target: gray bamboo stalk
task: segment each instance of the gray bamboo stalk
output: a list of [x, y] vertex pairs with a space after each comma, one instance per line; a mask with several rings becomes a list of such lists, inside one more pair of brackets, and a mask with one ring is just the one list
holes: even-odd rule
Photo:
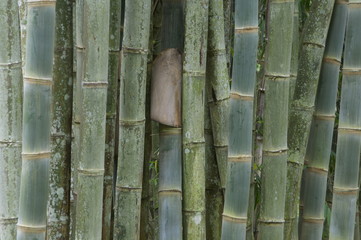
[[265, 66], [265, 93], [263, 147], [263, 159], [261, 177], [261, 199], [259, 223], [259, 239], [283, 239], [284, 223], [284, 205], [286, 190], [287, 160], [287, 133], [288, 111], [290, 68], [293, 32], [293, 19], [294, 1], [286, 1], [272, 0], [269, 2], [267, 34], [268, 32], [268, 43], [266, 47]]
[[211, 117], [211, 125], [213, 132], [213, 139], [216, 156], [222, 187], [225, 188], [227, 166], [228, 152], [229, 115], [229, 98], [230, 94], [229, 75], [227, 65], [227, 55], [225, 47], [224, 27], [223, 2], [222, 0], [209, 0], [209, 22], [208, 41], [207, 64], [207, 70], [206, 74], [208, 81], [207, 86], [208, 96], [206, 100], [209, 105]]
[[24, 73], [23, 130], [22, 163], [19, 208], [19, 217], [17, 227], [17, 240], [27, 239], [38, 240], [44, 240], [46, 235], [47, 210], [49, 181], [49, 171], [51, 155], [51, 143], [50, 139], [51, 121], [52, 78], [53, 58], [54, 54], [55, 20], [55, 1], [27, 1], [28, 13], [27, 17], [26, 62]]
[[294, 93], [297, 76], [298, 66], [298, 62], [300, 46], [300, 42], [299, 25], [300, 25], [299, 18], [299, 8], [300, 0], [295, 0], [294, 4], [293, 23], [293, 32], [292, 49], [291, 64], [291, 68], [290, 72], [291, 72], [290, 84], [289, 103], [291, 103], [292, 102]]
[[22, 72], [21, 49], [20, 31], [19, 10], [17, 2], [12, 0], [0, 2], [0, 41], [2, 45], [0, 48], [0, 183], [0, 240], [16, 239], [16, 225], [18, 218], [19, 197], [20, 185], [21, 159], [22, 107]]
[[77, 189], [75, 235], [76, 240], [85, 239], [101, 239], [102, 225], [103, 192], [104, 170], [105, 134], [107, 92], [108, 82], [108, 60], [109, 38], [109, 1], [105, 0], [101, 1], [97, 0], [91, 1], [79, 1], [77, 4], [77, 27], [80, 27], [77, 37], [77, 47], [78, 51], [77, 60], [78, 71], [81, 78], [76, 79], [81, 83], [80, 96], [81, 109], [77, 109], [80, 113], [79, 119], [81, 123], [80, 127], [79, 148], [79, 163], [77, 171]]
[[249, 199], [251, 173], [253, 154], [253, 109], [256, 78], [256, 71], [258, 40], [258, 1], [248, 0], [239, 0], [235, 2], [235, 26], [234, 53], [232, 72], [232, 82], [230, 106], [229, 145], [229, 150], [225, 197], [225, 201], [222, 224], [222, 240], [241, 239], [246, 239], [247, 216]]
[[347, 16], [347, 7], [345, 2], [337, 2], [334, 9], [326, 44], [316, 98], [315, 106], [315, 110], [312, 121], [310, 135], [308, 142], [305, 159], [306, 168], [304, 172], [303, 215], [301, 219], [301, 223], [300, 238], [306, 240], [316, 240], [322, 238], [324, 218], [324, 207], [326, 198], [327, 180], [328, 169], [332, 143], [335, 117], [336, 102], [340, 67], [343, 48]]
[[52, 146], [52, 160], [50, 166], [50, 186], [48, 210], [48, 218], [47, 239], [69, 239], [69, 227], [70, 189], [70, 176], [71, 136], [72, 106], [73, 83], [72, 81], [73, 73], [73, 31], [72, 33], [73, 2], [69, 0], [58, 0], [56, 7], [56, 24], [55, 29], [56, 33], [53, 72], [54, 83], [53, 88], [53, 114], [51, 134]]
[[121, 4], [122, 6], [121, 0], [110, 0], [109, 37], [108, 84], [107, 99], [106, 126], [105, 145], [104, 182], [103, 205], [103, 215], [102, 240], [108, 240], [112, 239], [113, 221], [112, 217], [113, 201], [114, 164], [115, 152], [115, 135], [117, 124], [118, 90], [119, 69], [120, 61], [121, 33], [121, 21], [122, 15]]
[[361, 20], [361, 0], [350, 0], [348, 6], [348, 19], [347, 23], [342, 74], [343, 74], [341, 96], [337, 144], [335, 174], [334, 180], [331, 219], [329, 240], [341, 239], [346, 240], [353, 240], [356, 209], [358, 194], [358, 184], [361, 143], [361, 106], [359, 100], [361, 93], [361, 60], [359, 56], [361, 52], [361, 28], [360, 24]]
[[310, 14], [305, 23], [302, 39], [298, 71], [294, 94], [290, 109], [288, 136], [288, 142], [289, 152], [287, 166], [288, 170], [287, 175], [287, 192], [285, 206], [285, 238], [289, 240], [291, 236], [298, 236], [294, 231], [298, 231], [297, 214], [299, 206], [301, 179], [308, 138], [313, 114], [317, 88], [321, 67], [327, 34], [332, 14], [332, 10], [334, 5], [335, 0], [319, 0], [313, 2], [311, 7]]
[[205, 202], [205, 149], [204, 126], [205, 81], [208, 26], [208, 0], [185, 0], [185, 35], [182, 88], [182, 113], [183, 135], [183, 228], [184, 232], [183, 237], [186, 240], [192, 240], [205, 239], [206, 235]]
[[147, 55], [149, 43], [151, 4], [151, 0], [126, 0], [125, 5], [124, 30], [121, 63], [120, 89], [119, 138], [119, 150], [117, 174], [115, 203], [114, 238], [127, 240], [130, 239], [139, 239], [140, 231], [141, 198], [144, 157], [145, 115], [146, 82], [147, 70]]
[[[206, 240], [219, 240], [221, 237], [222, 222], [223, 202], [223, 191], [221, 183], [217, 164], [216, 155], [213, 139], [212, 127], [210, 117], [210, 109], [207, 103], [205, 106], [205, 145], [205, 156], [206, 190]], [[206, 85], [209, 85], [211, 83], [207, 77]]]
[[224, 35], [225, 41], [224, 39], [226, 52], [226, 57], [228, 72], [229, 76], [231, 75], [231, 71], [230, 73], [231, 67], [232, 57], [233, 45], [234, 25], [234, 0], [223, 0], [223, 4], [224, 28]]

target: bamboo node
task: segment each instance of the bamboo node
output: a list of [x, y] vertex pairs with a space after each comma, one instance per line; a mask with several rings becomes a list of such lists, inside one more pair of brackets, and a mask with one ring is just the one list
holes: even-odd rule
[[17, 224], [17, 228], [20, 229], [21, 232], [39, 233], [45, 232], [46, 230], [46, 225], [44, 226], [45, 225], [39, 226], [33, 226], [27, 225]]
[[164, 129], [161, 129], [159, 133], [159, 135], [168, 135], [181, 134], [182, 132], [182, 128], [168, 128]]
[[280, 225], [285, 223], [286, 222], [282, 219], [283, 220], [277, 219], [260, 219], [257, 221], [261, 224], [270, 225]]
[[282, 74], [265, 74], [265, 77], [270, 79], [274, 81], [283, 81], [287, 80], [292, 76], [289, 74], [286, 75]]
[[290, 3], [294, 2], [294, 0], [273, 0], [272, 3]]
[[193, 71], [183, 70], [183, 74], [187, 76], [194, 77], [205, 77], [205, 72], [203, 71]]
[[148, 49], [136, 48], [127, 47], [123, 46], [122, 51], [124, 53], [140, 54], [144, 54], [144, 55], [148, 54]]
[[0, 218], [0, 225], [7, 225], [16, 224], [18, 220], [18, 218], [16, 217], [12, 217], [14, 218]]
[[342, 70], [342, 74], [345, 75], [361, 75], [361, 68], [343, 68]]
[[14, 62], [4, 63], [0, 63], [0, 69], [10, 69], [21, 68], [22, 66], [22, 62], [20, 61], [18, 62]]
[[124, 192], [139, 191], [140, 191], [141, 193], [142, 189], [141, 187], [135, 187], [125, 186], [121, 186], [117, 185], [116, 188], [118, 191]]
[[317, 218], [307, 217], [303, 217], [303, 222], [310, 223], [319, 224], [323, 224], [325, 219], [323, 218]]
[[331, 57], [324, 57], [323, 62], [328, 63], [334, 64], [337, 65], [341, 65], [341, 61], [342, 60]]
[[36, 78], [32, 77], [24, 76], [24, 82], [31, 84], [44, 85], [49, 85], [49, 86], [53, 84], [52, 78]]
[[41, 6], [55, 6], [56, 2], [56, 0], [27, 0], [28, 7], [29, 6], [34, 6], [32, 7]]
[[325, 48], [325, 45], [323, 44], [313, 42], [309, 42], [305, 41], [304, 43], [303, 41], [303, 45], [308, 45], [315, 46], [319, 48]]
[[311, 167], [307, 166], [306, 169], [306, 170], [311, 172], [318, 173], [325, 175], [329, 174], [328, 173], [328, 169], [319, 168], [315, 167]]
[[252, 101], [254, 100], [254, 96], [252, 95], [247, 95], [236, 92], [232, 92], [230, 93], [231, 99], [238, 99], [246, 101]]
[[107, 88], [108, 86], [108, 82], [83, 82], [82, 85], [85, 88]]
[[338, 132], [352, 134], [361, 134], [361, 128], [353, 128], [339, 127], [338, 130]]
[[352, 8], [361, 8], [361, 1], [357, 2], [348, 2], [349, 7]]
[[127, 120], [119, 120], [119, 124], [122, 126], [139, 126], [144, 125], [146, 120], [144, 119], [142, 120], [137, 120], [133, 121]]
[[337, 187], [333, 187], [333, 193], [340, 195], [357, 195], [359, 190], [359, 188], [347, 188]]
[[233, 222], [243, 224], [247, 223], [247, 217], [241, 217], [231, 216], [226, 214], [222, 214], [222, 216], [223, 220], [229, 222]]
[[13, 147], [20, 147], [22, 146], [22, 142], [20, 141], [0, 141], [0, 146]]
[[258, 33], [259, 27], [257, 26], [248, 26], [246, 27], [237, 27], [235, 28], [235, 32], [236, 34], [247, 33]]
[[181, 190], [177, 189], [159, 189], [158, 192], [158, 194], [166, 195], [171, 194], [181, 194], [182, 192]]
[[228, 162], [252, 162], [253, 156], [251, 155], [239, 155], [237, 156], [229, 156], [228, 158]]
[[263, 151], [264, 155], [273, 156], [281, 155], [286, 153], [287, 155], [288, 149], [289, 148], [284, 148], [286, 149], [272, 150], [265, 150]]
[[39, 160], [49, 158], [51, 158], [51, 155], [52, 153], [48, 151], [46, 152], [30, 153], [22, 153], [22, 156], [23, 160]]
[[333, 121], [336, 117], [333, 113], [333, 115], [320, 114], [314, 113], [314, 115], [313, 115], [315, 119], [320, 120], [329, 120]]
[[103, 176], [104, 174], [104, 169], [81, 169], [79, 168], [77, 169], [79, 174], [87, 176]]

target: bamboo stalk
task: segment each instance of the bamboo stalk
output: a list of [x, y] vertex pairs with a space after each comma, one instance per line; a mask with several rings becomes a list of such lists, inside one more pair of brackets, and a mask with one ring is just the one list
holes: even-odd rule
[[361, 145], [361, 106], [359, 102], [359, 97], [361, 93], [361, 59], [358, 57], [361, 52], [361, 29], [360, 25], [361, 19], [361, 1], [357, 0], [350, 0], [348, 6], [348, 18], [346, 32], [343, 67], [342, 71], [343, 75], [340, 108], [337, 143], [336, 162], [334, 182], [330, 231], [330, 240], [342, 239], [346, 240], [354, 238], [354, 225], [355, 221], [356, 205], [358, 194], [358, 183]]
[[339, 73], [343, 48], [347, 16], [347, 7], [345, 3], [337, 2], [334, 9], [329, 31], [326, 44], [316, 98], [315, 107], [315, 111], [313, 115], [309, 140], [305, 157], [305, 162], [308, 165], [304, 171], [304, 181], [303, 212], [300, 234], [300, 238], [305, 240], [322, 239], [324, 216], [324, 208], [326, 197], [327, 181], [327, 177], [333, 134]]
[[79, 1], [77, 4], [77, 27], [80, 27], [77, 37], [77, 64], [78, 80], [81, 84], [79, 99], [81, 103], [81, 109], [77, 109], [80, 113], [79, 119], [81, 123], [80, 127], [79, 142], [79, 161], [76, 188], [77, 192], [75, 234], [76, 239], [101, 239], [102, 221], [103, 193], [104, 169], [105, 135], [106, 109], [108, 66], [109, 32], [109, 1], [106, 0], [102, 1], [95, 0], [93, 1]]
[[72, 1], [66, 0], [58, 0], [56, 8], [56, 30], [55, 46], [53, 72], [54, 81], [53, 90], [53, 114], [51, 135], [52, 141], [52, 160], [50, 166], [50, 187], [48, 211], [48, 218], [47, 239], [69, 239], [69, 229], [70, 187], [70, 171], [71, 137], [72, 103], [72, 97], [73, 91], [72, 86], [73, 68], [73, 35], [72, 28], [73, 6]]
[[294, 95], [291, 105], [289, 118], [288, 141], [289, 152], [287, 166], [287, 192], [285, 206], [285, 238], [288, 239], [292, 236], [297, 236], [298, 227], [297, 226], [297, 215], [300, 195], [301, 179], [308, 138], [312, 119], [312, 115], [314, 111], [314, 104], [316, 96], [316, 92], [326, 40], [328, 30], [332, 14], [332, 10], [334, 5], [335, 0], [319, 0], [312, 3], [310, 14], [305, 24], [302, 39], [302, 45], [300, 54], [299, 65]]
[[114, 236], [115, 239], [139, 239], [140, 231], [140, 224], [142, 181], [144, 158], [145, 113], [146, 78], [147, 70], [147, 55], [149, 43], [149, 32], [150, 24], [151, 4], [151, 0], [125, 0], [124, 38], [123, 38], [120, 85], [119, 150], [116, 186]]
[[300, 22], [299, 19], [299, 8], [300, 0], [295, 0], [294, 4], [293, 23], [293, 32], [292, 49], [291, 64], [291, 68], [290, 73], [291, 71], [290, 84], [289, 103], [291, 103], [293, 99], [296, 82], [297, 76], [298, 66], [298, 62], [300, 46], [300, 41], [299, 36], [300, 38], [299, 29]]
[[228, 71], [229, 77], [231, 74], [232, 55], [233, 49], [233, 40], [234, 31], [233, 33], [234, 27], [234, 1], [236, 0], [223, 0], [223, 4], [224, 28], [224, 38], [226, 53], [226, 58]]
[[229, 111], [229, 102], [230, 90], [226, 55], [224, 31], [223, 1], [219, 0], [209, 0], [209, 22], [208, 41], [207, 64], [207, 70], [206, 75], [209, 80], [207, 84], [207, 101], [209, 105], [211, 117], [213, 136], [213, 140], [216, 156], [217, 163], [221, 180], [222, 187], [225, 188], [226, 182], [227, 161], [228, 155]]
[[104, 165], [105, 169], [104, 174], [103, 206], [103, 213], [102, 240], [108, 240], [112, 239], [113, 233], [113, 221], [112, 216], [113, 200], [114, 165], [115, 155], [115, 130], [117, 126], [116, 116], [117, 118], [118, 86], [119, 72], [120, 58], [121, 36], [121, 18], [122, 20], [121, 0], [111, 0], [110, 3], [109, 33], [108, 70], [108, 83], [107, 100], [106, 121], [105, 150], [105, 161]]
[[19, 13], [19, 9], [16, 1], [0, 1], [0, 8], [0, 41], [2, 45], [0, 48], [0, 183], [0, 197], [1, 201], [0, 206], [0, 239], [16, 239], [16, 225], [18, 217], [20, 182], [21, 162], [21, 155], [22, 107], [22, 72], [20, 28]]
[[293, 13], [294, 5], [294, 1], [284, 1], [272, 0], [269, 2], [267, 34], [268, 32], [268, 43], [266, 47], [265, 66], [265, 96], [264, 119], [263, 160], [261, 171], [262, 182], [261, 189], [261, 201], [259, 223], [259, 239], [283, 239], [284, 223], [284, 203], [286, 191], [287, 155], [287, 133], [288, 111], [289, 88], [290, 68], [292, 45]]
[[206, 235], [205, 208], [205, 149], [204, 126], [205, 78], [208, 28], [208, 0], [185, 0], [185, 35], [182, 90], [182, 113], [183, 135], [183, 231], [184, 229], [183, 239], [188, 240], [205, 239]]
[[230, 121], [229, 150], [227, 176], [225, 198], [225, 204], [223, 213], [222, 228], [222, 239], [246, 239], [247, 214], [248, 210], [250, 185], [252, 163], [253, 139], [253, 108], [256, 77], [256, 68], [258, 41], [258, 1], [250, 0], [241, 0], [235, 2], [235, 32], [234, 49], [235, 53], [233, 63], [232, 82], [230, 106]]
[[46, 231], [47, 211], [49, 180], [49, 169], [51, 154], [51, 143], [50, 139], [51, 117], [52, 79], [52, 67], [54, 53], [55, 21], [55, 1], [27, 1], [28, 7], [27, 23], [26, 56], [26, 62], [24, 74], [23, 134], [22, 157], [22, 165], [19, 208], [19, 217], [17, 227], [17, 240], [28, 239], [45, 239]]

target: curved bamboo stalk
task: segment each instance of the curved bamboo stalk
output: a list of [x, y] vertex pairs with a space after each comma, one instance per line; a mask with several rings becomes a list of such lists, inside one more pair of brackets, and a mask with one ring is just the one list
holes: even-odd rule
[[56, 7], [56, 33], [53, 72], [54, 83], [53, 88], [53, 114], [51, 135], [52, 141], [52, 160], [50, 166], [50, 186], [48, 212], [48, 218], [47, 239], [69, 239], [69, 228], [70, 188], [70, 171], [71, 137], [72, 103], [73, 85], [72, 87], [73, 67], [73, 34], [72, 30], [73, 2], [69, 0], [58, 0]]
[[[19, 210], [19, 218], [17, 228], [17, 240], [30, 239], [45, 239], [46, 231], [47, 211], [49, 180], [49, 170], [51, 154], [51, 144], [50, 137], [51, 119], [52, 75], [54, 48], [55, 26], [55, 1], [37, 1], [27, 0], [28, 8], [27, 22], [26, 57], [26, 63], [24, 73], [24, 93], [23, 116], [23, 134], [22, 157], [22, 165]], [[34, 172], [38, 173], [34, 176]]]
[[2, 45], [0, 48], [0, 183], [0, 239], [16, 239], [16, 225], [18, 218], [19, 197], [20, 185], [21, 159], [22, 104], [22, 68], [20, 34], [19, 9], [16, 1], [10, 0], [0, 2], [0, 41]]
[[334, 5], [335, 0], [319, 0], [312, 3], [310, 14], [305, 24], [302, 39], [302, 45], [300, 54], [299, 65], [294, 95], [291, 105], [289, 118], [288, 139], [288, 144], [289, 150], [287, 166], [287, 192], [285, 206], [285, 238], [289, 240], [291, 236], [299, 236], [293, 231], [298, 231], [297, 222], [297, 215], [299, 203], [301, 180], [304, 160], [314, 107], [317, 86], [321, 69], [321, 65], [324, 51], [327, 34], [332, 14], [332, 10]]
[[208, 41], [207, 64], [207, 70], [206, 75], [209, 83], [207, 83], [207, 100], [210, 110], [213, 134], [213, 140], [219, 172], [223, 189], [225, 188], [227, 166], [228, 150], [229, 115], [229, 98], [230, 94], [229, 75], [227, 65], [227, 56], [225, 46], [224, 27], [223, 0], [209, 0], [209, 22]]
[[235, 2], [235, 34], [234, 47], [235, 53], [233, 63], [234, 65], [232, 74], [233, 78], [231, 91], [230, 110], [229, 150], [226, 187], [225, 194], [225, 201], [222, 224], [222, 240], [239, 239], [245, 239], [246, 235], [247, 215], [248, 209], [250, 185], [252, 162], [253, 157], [252, 153], [253, 149], [253, 110], [256, 75], [257, 50], [258, 46], [258, 1], [250, 0], [240, 0]]
[[77, 34], [77, 42], [78, 56], [77, 54], [78, 77], [77, 81], [81, 83], [80, 95], [79, 97], [81, 109], [77, 109], [80, 113], [79, 119], [81, 123], [80, 127], [79, 150], [79, 162], [77, 172], [77, 179], [76, 188], [77, 192], [75, 234], [75, 239], [101, 239], [102, 226], [103, 189], [104, 167], [105, 135], [106, 109], [108, 66], [109, 28], [109, 1], [92, 0], [94, 1], [79, 1], [77, 4], [77, 27], [81, 28]]
[[185, 240], [204, 239], [206, 235], [205, 222], [205, 150], [204, 127], [205, 80], [208, 27], [208, 0], [185, 0], [185, 35], [182, 88], [182, 113], [183, 135], [183, 226], [184, 232], [183, 236]]
[[120, 56], [121, 38], [122, 0], [111, 0], [110, 3], [109, 33], [108, 70], [108, 86], [107, 97], [106, 124], [105, 147], [105, 159], [104, 168], [105, 166], [104, 176], [103, 209], [102, 240], [108, 240], [112, 239], [113, 234], [113, 221], [112, 217], [113, 201], [114, 166], [116, 134], [117, 120], [118, 94], [118, 84], [119, 74]]
[[288, 111], [290, 68], [292, 45], [293, 13], [294, 5], [294, 1], [286, 1], [272, 0], [269, 2], [268, 23], [267, 29], [268, 37], [268, 43], [266, 47], [265, 66], [265, 96], [264, 119], [263, 158], [261, 177], [262, 178], [261, 193], [261, 200], [259, 224], [259, 238], [263, 240], [266, 239], [283, 239], [284, 225], [284, 203], [286, 191], [287, 159], [287, 133]]
[[337, 2], [334, 9], [327, 40], [316, 97], [315, 110], [312, 121], [310, 134], [305, 157], [305, 164], [308, 163], [304, 173], [303, 215], [301, 219], [301, 228], [300, 233], [301, 239], [308, 240], [322, 239], [324, 216], [324, 206], [326, 198], [327, 179], [327, 175], [333, 137], [337, 92], [340, 66], [343, 48], [347, 16], [347, 5], [343, 2]]
[[361, 59], [358, 57], [361, 52], [361, 29], [360, 25], [361, 19], [361, 0], [350, 0], [348, 7], [348, 18], [346, 32], [343, 67], [342, 71], [343, 75], [341, 97], [338, 132], [336, 159], [335, 175], [334, 179], [333, 192], [332, 208], [330, 230], [330, 240], [342, 239], [347, 240], [353, 240], [354, 236], [354, 225], [355, 221], [356, 205], [358, 194], [358, 186], [359, 168], [361, 144], [361, 106], [359, 100], [361, 93]]
[[144, 157], [145, 114], [146, 81], [147, 69], [147, 55], [149, 43], [151, 4], [151, 0], [125, 0], [125, 11], [124, 32], [121, 61], [120, 91], [119, 140], [119, 150], [117, 174], [115, 204], [114, 239], [139, 239], [140, 229], [140, 210], [142, 186], [142, 181]]

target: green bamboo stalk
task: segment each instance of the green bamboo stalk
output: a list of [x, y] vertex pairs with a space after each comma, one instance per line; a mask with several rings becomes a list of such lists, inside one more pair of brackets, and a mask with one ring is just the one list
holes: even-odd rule
[[309, 140], [305, 157], [306, 168], [304, 171], [304, 180], [303, 213], [300, 234], [300, 238], [305, 240], [322, 239], [324, 217], [324, 207], [326, 198], [327, 180], [327, 176], [333, 136], [337, 93], [339, 74], [344, 41], [347, 16], [347, 5], [343, 2], [337, 2], [334, 9], [329, 31], [326, 44], [316, 98], [315, 107], [315, 111], [313, 115]]
[[206, 100], [208, 102], [210, 110], [213, 133], [213, 139], [216, 156], [222, 187], [225, 188], [227, 166], [228, 150], [229, 115], [229, 100], [230, 90], [227, 63], [227, 55], [225, 47], [223, 4], [223, 0], [209, 0], [209, 22], [208, 41], [207, 64], [207, 71], [206, 73], [208, 81], [207, 86], [208, 96]]
[[125, 9], [124, 36], [122, 50], [120, 93], [119, 151], [117, 175], [116, 186], [114, 236], [115, 239], [139, 239], [140, 231], [140, 208], [141, 200], [144, 154], [145, 116], [146, 81], [147, 69], [147, 55], [149, 43], [151, 4], [151, 0], [125, 0]]
[[[210, 110], [208, 104], [206, 104], [205, 109], [205, 156], [206, 190], [206, 240], [217, 240], [221, 238], [222, 219], [223, 205], [223, 192], [218, 169], [215, 149], [213, 141], [213, 137], [211, 121], [210, 116]], [[209, 85], [211, 83], [207, 77], [206, 85]]]
[[185, 0], [185, 35], [182, 90], [182, 113], [183, 135], [183, 228], [184, 232], [183, 236], [185, 240], [190, 240], [205, 239], [206, 235], [205, 206], [205, 149], [204, 126], [205, 81], [208, 25], [208, 0]]
[[234, 52], [232, 79], [232, 83], [230, 109], [229, 152], [225, 198], [225, 204], [223, 213], [222, 230], [222, 239], [246, 239], [246, 234], [247, 217], [249, 198], [250, 184], [252, 163], [253, 139], [253, 108], [256, 77], [256, 68], [258, 41], [258, 1], [250, 0], [239, 0], [235, 2], [235, 29]]
[[58, 0], [56, 8], [56, 33], [53, 72], [54, 83], [53, 88], [53, 114], [51, 134], [52, 142], [52, 160], [50, 166], [50, 186], [48, 210], [48, 218], [47, 239], [69, 239], [69, 228], [70, 188], [70, 171], [71, 137], [72, 102], [73, 53], [73, 34], [72, 29], [73, 5], [71, 0]]
[[22, 113], [22, 72], [21, 49], [19, 10], [17, 1], [0, 1], [0, 41], [2, 45], [0, 48], [0, 183], [0, 240], [12, 239], [16, 239], [16, 224], [18, 219], [18, 215], [20, 183], [21, 161], [21, 133], [22, 129], [21, 125]]
[[46, 231], [49, 178], [49, 170], [51, 154], [51, 144], [50, 137], [51, 119], [52, 76], [55, 29], [55, 1], [27, 1], [28, 13], [27, 17], [26, 62], [24, 73], [24, 93], [23, 116], [23, 134], [22, 157], [22, 165], [19, 208], [19, 217], [17, 227], [17, 240], [33, 239], [36, 240], [45, 239]]
[[106, 122], [105, 148], [104, 179], [103, 206], [103, 213], [102, 240], [108, 240], [112, 239], [113, 225], [112, 219], [113, 197], [114, 168], [115, 146], [115, 130], [117, 126], [116, 116], [117, 118], [118, 85], [119, 73], [121, 38], [121, 20], [122, 16], [121, 5], [122, 5], [121, 0], [111, 0], [110, 3], [109, 35], [108, 72], [108, 84], [107, 99]]
[[76, 188], [77, 192], [75, 234], [76, 239], [101, 239], [102, 221], [103, 193], [104, 169], [105, 135], [106, 112], [108, 65], [109, 33], [109, 1], [105, 0], [103, 1], [95, 0], [93, 1], [79, 1], [77, 4], [77, 27], [80, 27], [77, 37], [77, 48], [78, 50], [77, 61], [79, 76], [78, 80], [81, 84], [80, 95], [81, 109], [77, 109], [80, 113], [79, 119], [81, 123], [80, 127], [79, 148], [79, 163], [77, 171], [77, 184]]
[[299, 204], [301, 181], [304, 160], [314, 107], [317, 86], [320, 73], [322, 60], [325, 47], [326, 38], [332, 14], [332, 10], [334, 5], [335, 0], [319, 0], [313, 2], [311, 7], [310, 14], [305, 24], [302, 39], [302, 43], [300, 55], [298, 72], [294, 94], [290, 109], [288, 136], [288, 144], [289, 150], [287, 166], [287, 192], [285, 206], [285, 238], [289, 239], [293, 236], [297, 236], [298, 226], [297, 219], [297, 215]]
[[361, 145], [361, 106], [359, 101], [359, 97], [361, 93], [361, 59], [358, 57], [361, 52], [361, 28], [360, 24], [361, 20], [361, 0], [350, 0], [348, 6], [348, 18], [346, 32], [343, 68], [342, 70], [343, 76], [338, 130], [335, 173], [333, 189], [332, 211], [331, 215], [330, 234], [330, 240], [342, 239], [345, 240], [350, 240], [354, 238], [354, 225], [355, 221], [356, 205], [358, 194], [358, 183]]
[[293, 28], [293, 19], [294, 1], [287, 1], [272, 0], [269, 2], [267, 34], [268, 32], [268, 43], [266, 47], [265, 66], [265, 94], [263, 144], [263, 158], [262, 169], [261, 201], [259, 223], [259, 239], [283, 239], [284, 223], [284, 204], [286, 187], [287, 159], [287, 133], [288, 111], [290, 68], [292, 46]]

